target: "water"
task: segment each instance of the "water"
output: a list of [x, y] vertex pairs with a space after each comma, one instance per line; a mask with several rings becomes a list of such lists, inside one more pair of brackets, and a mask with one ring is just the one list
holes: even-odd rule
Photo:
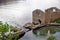
[[51, 34], [50, 35], [50, 30], [48, 30], [47, 35], [48, 38]]
[[[42, 28], [32, 31], [32, 30], [28, 32], [20, 39], [18, 40], [47, 40], [48, 37], [52, 35], [56, 37], [56, 40], [60, 40], [60, 27], [56, 26], [58, 27], [54, 26], [56, 27], [52, 26], [54, 27], [49, 26], [51, 27], [46, 27]], [[47, 31], [44, 31], [45, 30]], [[41, 31], [42, 31], [42, 32], [41, 33]]]
[[46, 40], [46, 37], [40, 36], [40, 37], [33, 34], [32, 31], [27, 32], [21, 39], [18, 40]]
[[[45, 10], [47, 8], [51, 7], [51, 6], [60, 8], [60, 1], [57, 0], [50, 0], [48, 1], [48, 0], [45, 0], [45, 1], [44, 0], [26, 0], [26, 1], [20, 2], [19, 0], [17, 3], [13, 3], [13, 4], [2, 5], [0, 6], [0, 19], [1, 21], [8, 22], [10, 24], [15, 26], [15, 25], [21, 27], [21, 24], [23, 26], [25, 23], [30, 22], [32, 21], [32, 11], [38, 8], [38, 9]], [[41, 29], [36, 31], [36, 33], [33, 33], [32, 31], [27, 32], [21, 39], [18, 40], [46, 40], [47, 38], [46, 35], [45, 35], [46, 33], [45, 32], [42, 32], [40, 31]], [[45, 33], [45, 34], [42, 34], [40, 35], [40, 33]], [[45, 36], [41, 36], [41, 35], [45, 35]], [[43, 27], [42, 29], [44, 29]], [[59, 38], [57, 38], [59, 40]], [[54, 33], [55, 31], [53, 32]], [[43, 4], [41, 5], [41, 4]], [[52, 29], [53, 30], [53, 29]], [[59, 34], [60, 34], [60, 33]]]
[[[2, 5], [6, 3], [1, 4], [0, 7], [0, 20], [4, 21], [9, 22], [9, 24], [17, 25], [18, 26], [22, 25], [22, 27], [25, 23], [29, 22], [32, 22], [32, 11], [36, 9], [40, 9], [44, 11], [46, 9], [53, 6], [53, 7], [57, 7], [60, 8], [60, 1], [58, 0], [24, 0], [20, 1], [22, 0], [12, 2], [12, 0], [11, 0], [10, 5], [8, 2], [6, 5]], [[42, 5], [41, 6], [41, 4], [42, 4]]]

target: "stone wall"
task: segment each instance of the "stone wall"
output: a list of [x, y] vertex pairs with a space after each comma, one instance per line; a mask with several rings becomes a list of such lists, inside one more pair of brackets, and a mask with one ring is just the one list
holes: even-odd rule
[[60, 17], [60, 9], [59, 9], [55, 7], [51, 7], [53, 8], [46, 9], [45, 12], [45, 23], [50, 23], [54, 21], [56, 19]]
[[[53, 22], [56, 19], [60, 17], [60, 9], [57, 8], [55, 7], [52, 7], [45, 10], [45, 13], [39, 9], [34, 10], [32, 14], [32, 20], [34, 20], [32, 21], [33, 23], [38, 24], [40, 23], [40, 24], [47, 24]], [[41, 21], [39, 22], [39, 21]], [[40, 22], [41, 22], [41, 23]]]
[[[37, 10], [34, 10], [32, 16], [33, 14], [33, 18], [31, 19], [33, 19], [33, 23], [37, 24], [41, 23], [40, 24], [46, 23], [45, 22], [44, 16], [45, 16], [44, 12], [39, 9], [35, 9]], [[39, 21], [40, 21], [40, 22], [39, 23]]]

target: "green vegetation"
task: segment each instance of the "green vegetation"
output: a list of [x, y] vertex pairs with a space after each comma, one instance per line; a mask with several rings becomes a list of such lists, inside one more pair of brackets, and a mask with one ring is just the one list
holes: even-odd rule
[[12, 31], [17, 32], [17, 28], [12, 26], [10, 26], [10, 31]]
[[55, 40], [57, 39], [53, 36], [51, 36], [46, 39], [48, 40]]
[[48, 30], [50, 30], [50, 34], [53, 34], [57, 32], [60, 32], [60, 27], [52, 26], [48, 27], [44, 27], [36, 30], [33, 30], [33, 32], [36, 36], [39, 32], [40, 37], [41, 36], [46, 36], [48, 32]]
[[4, 25], [1, 21], [0, 24], [0, 32], [2, 32], [3, 33], [8, 31], [9, 27], [7, 26], [9, 26], [6, 22]]
[[16, 34], [9, 34], [6, 38], [5, 40], [18, 40], [19, 38], [19, 34], [18, 33]]
[[[0, 21], [0, 40], [18, 40], [19, 36], [19, 34], [18, 33], [14, 33], [18, 31], [17, 28], [6, 23], [2, 23], [2, 21]], [[10, 28], [10, 32], [15, 32], [13, 33], [14, 34], [10, 33], [7, 35], [4, 34], [8, 32], [9, 32], [9, 28]]]
[[54, 22], [59, 23], [60, 23], [60, 18], [56, 18], [58, 19], [54, 20]]

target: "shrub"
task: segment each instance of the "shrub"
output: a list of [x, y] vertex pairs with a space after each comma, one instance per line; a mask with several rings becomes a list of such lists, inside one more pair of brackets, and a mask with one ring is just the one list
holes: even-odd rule
[[51, 36], [46, 39], [48, 40], [56, 40], [54, 36]]
[[[17, 28], [6, 23], [2, 23], [2, 21], [0, 21], [0, 40], [18, 40], [19, 36], [20, 35], [14, 32], [17, 32], [18, 31]], [[11, 32], [12, 30], [14, 33], [15, 34], [8, 33], [10, 34], [6, 35], [4, 34], [9, 31], [9, 27]]]

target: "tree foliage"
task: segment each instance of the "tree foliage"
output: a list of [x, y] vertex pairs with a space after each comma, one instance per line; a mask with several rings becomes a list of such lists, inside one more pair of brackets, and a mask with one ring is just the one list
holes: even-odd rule
[[0, 22], [0, 32], [7, 32], [9, 28], [9, 25], [7, 23], [3, 24], [4, 23]]
[[5, 33], [8, 32], [9, 32], [9, 27], [10, 29], [10, 31], [17, 32], [18, 31], [16, 27], [13, 26], [6, 23], [2, 23], [2, 21], [0, 21], [0, 40], [18, 40], [19, 36], [19, 34], [15, 33], [13, 34], [9, 33], [6, 37]]

